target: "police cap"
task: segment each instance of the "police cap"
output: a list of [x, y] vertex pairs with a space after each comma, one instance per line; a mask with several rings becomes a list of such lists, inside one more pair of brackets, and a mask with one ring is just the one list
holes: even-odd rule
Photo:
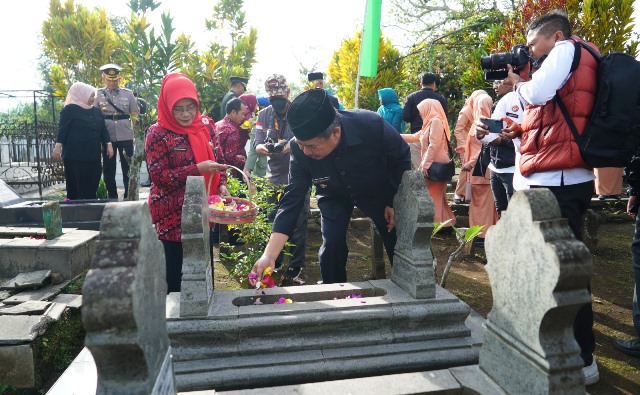
[[100, 67], [100, 72], [101, 70], [106, 79], [111, 80], [117, 80], [119, 76], [120, 72], [122, 68], [118, 65], [116, 64], [110, 63], [104, 65]]

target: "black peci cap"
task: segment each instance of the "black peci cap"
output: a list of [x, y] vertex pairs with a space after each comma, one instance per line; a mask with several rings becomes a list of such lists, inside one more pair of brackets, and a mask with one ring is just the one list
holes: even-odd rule
[[329, 101], [327, 94], [323, 89], [316, 88], [305, 91], [296, 97], [291, 104], [287, 112], [287, 120], [295, 137], [299, 140], [304, 141], [309, 140], [316, 137], [328, 128], [338, 115], [336, 111]]
[[323, 80], [324, 74], [321, 72], [313, 72], [308, 74], [308, 81], [310, 82], [318, 80]]

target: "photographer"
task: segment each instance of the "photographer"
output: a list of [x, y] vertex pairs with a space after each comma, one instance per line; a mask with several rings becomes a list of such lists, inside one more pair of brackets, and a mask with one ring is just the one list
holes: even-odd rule
[[[557, 199], [562, 217], [566, 218], [577, 240], [582, 240], [581, 220], [589, 205], [593, 191], [593, 171], [583, 160], [571, 131], [554, 99], [557, 95], [564, 103], [580, 134], [583, 132], [594, 103], [597, 86], [596, 75], [597, 63], [587, 50], [579, 47], [580, 52], [577, 57], [574, 42], [580, 39], [571, 36], [571, 26], [565, 13], [553, 11], [534, 20], [527, 29], [527, 43], [534, 73], [531, 80], [526, 82], [509, 68], [508, 81], [512, 84], [520, 100], [526, 104], [522, 126], [514, 122], [502, 132], [502, 136], [509, 138], [521, 137], [522, 144], [521, 149], [520, 169], [530, 188], [547, 187]], [[581, 349], [581, 356], [584, 362], [583, 371], [587, 385], [597, 382], [599, 378], [598, 368], [593, 354], [595, 347], [592, 306], [590, 302], [579, 309], [574, 322], [574, 335]], [[478, 121], [475, 126], [482, 134], [486, 127]], [[574, 59], [578, 60], [576, 69], [571, 72]]]
[[[294, 137], [286, 117], [287, 111], [291, 103], [288, 99], [290, 93], [285, 76], [274, 74], [268, 77], [265, 82], [265, 89], [269, 99], [270, 105], [259, 112], [255, 127], [256, 131], [254, 144], [256, 153], [260, 156], [267, 156], [267, 175], [269, 182], [275, 185], [285, 185], [289, 184], [290, 140]], [[291, 241], [294, 245], [291, 249], [291, 255], [288, 268], [285, 273], [282, 285], [304, 284], [299, 277], [302, 269], [305, 265], [305, 257], [308, 217], [310, 201], [310, 190], [308, 190], [304, 205], [298, 216], [295, 228], [291, 237]], [[270, 214], [268, 219], [273, 220], [280, 204], [277, 196], [270, 197], [272, 203], [277, 205]], [[276, 260], [276, 269], [281, 267], [284, 255], [281, 251]]]

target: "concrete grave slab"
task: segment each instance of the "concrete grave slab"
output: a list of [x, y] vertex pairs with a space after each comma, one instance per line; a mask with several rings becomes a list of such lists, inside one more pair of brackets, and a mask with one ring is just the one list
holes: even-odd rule
[[59, 294], [52, 299], [52, 302], [63, 304], [70, 308], [79, 309], [82, 305], [82, 295], [70, 294]]
[[23, 303], [29, 301], [41, 301], [50, 299], [61, 292], [62, 288], [64, 288], [69, 282], [67, 281], [60, 284], [51, 285], [35, 290], [22, 291], [2, 301], [5, 304], [18, 304]]
[[23, 303], [0, 309], [0, 315], [39, 315], [43, 314], [48, 309], [52, 302], [36, 301], [28, 301]]
[[0, 345], [13, 345], [27, 343], [35, 339], [39, 331], [46, 322], [41, 316], [14, 316], [4, 315], [0, 317]]
[[58, 321], [66, 309], [66, 305], [58, 303], [51, 303], [51, 305], [45, 314], [49, 317], [54, 321]]
[[10, 290], [14, 291], [26, 289], [33, 289], [42, 287], [47, 279], [51, 276], [51, 270], [41, 270], [32, 272], [20, 273], [13, 278], [0, 285], [0, 290]]

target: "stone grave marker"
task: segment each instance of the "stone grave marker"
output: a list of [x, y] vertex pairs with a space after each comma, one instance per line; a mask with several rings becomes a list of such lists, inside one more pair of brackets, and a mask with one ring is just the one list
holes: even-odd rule
[[402, 232], [397, 232], [398, 238], [395, 250], [391, 280], [417, 299], [435, 298], [436, 294], [433, 266], [433, 258], [430, 246], [431, 235], [433, 227], [434, 209], [433, 200], [429, 196], [422, 172], [410, 170], [404, 173], [399, 189], [394, 199], [395, 217], [395, 223], [396, 229], [402, 229]]
[[487, 330], [480, 353], [479, 368], [510, 394], [537, 393], [585, 394], [585, 384], [581, 370], [583, 362], [579, 354], [580, 350], [572, 331], [573, 322], [579, 308], [591, 300], [587, 287], [592, 271], [592, 258], [586, 246], [575, 239], [566, 219], [561, 218], [559, 206], [552, 193], [546, 189], [532, 189], [514, 194], [500, 221], [488, 231], [485, 247], [488, 261], [487, 267], [493, 294], [493, 307], [486, 321]]
[[83, 288], [82, 320], [86, 330], [85, 345], [92, 352], [98, 374], [97, 394], [176, 394], [176, 389], [165, 317], [167, 289], [163, 248], [153, 228], [147, 203], [139, 202], [109, 203], [105, 207], [95, 251]]
[[16, 193], [14, 189], [9, 186], [2, 180], [0, 180], [0, 208], [10, 206], [16, 204], [21, 203], [25, 200], [17, 193]]
[[191, 316], [206, 316], [208, 311], [213, 292], [212, 268], [210, 263], [209, 248], [209, 215], [208, 198], [205, 188], [204, 176], [189, 176], [187, 180], [182, 215], [182, 230], [183, 262], [180, 298], [180, 315], [184, 317]]
[[51, 201], [43, 204], [42, 207], [42, 213], [43, 221], [46, 232], [46, 239], [51, 240], [61, 236], [62, 234], [62, 220], [59, 202], [55, 201]]

